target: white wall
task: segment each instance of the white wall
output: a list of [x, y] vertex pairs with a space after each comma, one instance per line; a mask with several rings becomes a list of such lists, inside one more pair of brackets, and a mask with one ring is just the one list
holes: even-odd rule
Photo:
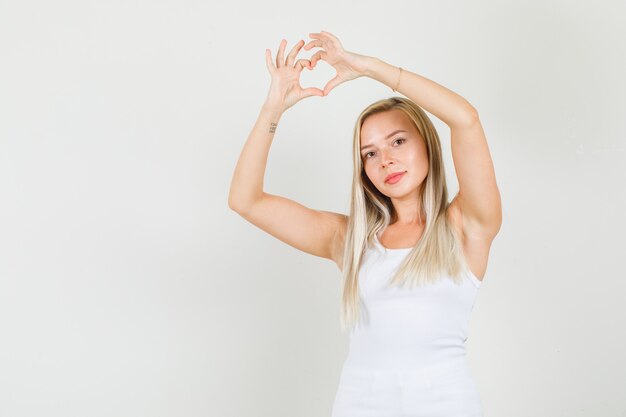
[[[503, 226], [493, 245], [489, 265], [471, 320], [468, 357], [483, 399], [486, 416], [626, 416], [626, 351], [623, 256], [625, 224], [626, 101], [623, 2], [471, 2], [325, 1], [309, 3], [286, 1], [217, 3], [213, 1], [20, 1], [0, 0], [0, 417], [42, 416], [328, 416], [349, 340], [339, 327], [340, 272], [331, 261], [307, 255], [260, 231], [227, 208], [227, 197], [233, 168], [270, 85], [263, 51], [275, 52], [283, 36], [290, 47], [311, 32], [326, 30], [338, 36], [347, 50], [377, 57], [430, 78], [464, 96], [478, 109], [490, 146], [503, 201]], [[314, 208], [347, 213], [351, 178], [350, 140], [355, 117], [368, 103], [393, 94], [389, 88], [365, 77], [339, 86], [327, 97], [306, 98], [282, 116], [268, 162], [265, 189]], [[451, 196], [457, 192], [447, 126], [433, 117], [443, 142]], [[314, 73], [303, 72], [303, 85], [322, 86], [335, 72], [322, 61]]]

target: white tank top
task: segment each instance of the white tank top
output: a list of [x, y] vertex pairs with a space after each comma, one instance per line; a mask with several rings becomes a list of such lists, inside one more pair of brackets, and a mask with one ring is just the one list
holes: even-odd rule
[[460, 286], [447, 276], [443, 276], [437, 282], [413, 288], [387, 285], [402, 261], [412, 248], [386, 249], [375, 236], [375, 245], [367, 249], [362, 260], [359, 276], [359, 291], [362, 302], [361, 307], [362, 322], [351, 331], [349, 352], [344, 367], [395, 370], [410, 368], [424, 368], [446, 362], [464, 361], [466, 356], [465, 343], [468, 337], [469, 319], [481, 282], [469, 269], [463, 276], [463, 281]]

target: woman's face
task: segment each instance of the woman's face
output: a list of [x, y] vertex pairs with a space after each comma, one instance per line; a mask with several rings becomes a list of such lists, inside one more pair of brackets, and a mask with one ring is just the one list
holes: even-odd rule
[[[361, 128], [361, 157], [366, 175], [379, 191], [390, 198], [399, 198], [410, 195], [417, 196], [417, 191], [428, 174], [428, 158], [426, 145], [424, 140], [405, 113], [400, 110], [394, 109], [389, 111], [374, 114], [366, 119]], [[405, 173], [398, 177], [386, 180], [389, 175], [396, 173]]]

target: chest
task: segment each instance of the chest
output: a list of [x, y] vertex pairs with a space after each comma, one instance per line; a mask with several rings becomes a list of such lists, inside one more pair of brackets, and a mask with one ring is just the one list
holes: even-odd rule
[[[481, 280], [486, 272], [490, 247], [490, 242], [485, 241], [477, 238], [472, 238], [463, 228], [461, 213], [451, 205], [447, 212], [448, 220], [452, 226], [461, 243], [463, 253], [472, 273]], [[397, 249], [410, 248], [417, 245], [424, 231], [425, 225], [414, 226], [410, 227], [405, 226], [389, 225], [383, 232], [379, 238], [380, 243], [385, 247], [391, 249]]]
[[476, 287], [469, 276], [464, 275], [460, 281], [455, 281], [450, 277], [443, 275], [439, 277], [433, 282], [426, 283], [415, 286], [409, 284], [403, 285], [392, 285], [391, 281], [395, 274], [410, 251], [410, 248], [405, 250], [386, 250], [376, 244], [365, 253], [359, 271], [359, 287], [362, 295], [367, 302], [379, 302], [394, 301], [399, 299], [426, 300], [434, 301], [437, 305], [441, 299], [470, 306], [476, 293]]

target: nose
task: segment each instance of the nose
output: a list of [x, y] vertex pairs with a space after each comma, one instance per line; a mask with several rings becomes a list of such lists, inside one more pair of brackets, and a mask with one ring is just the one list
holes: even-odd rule
[[381, 155], [382, 167], [384, 168], [394, 163], [392, 159], [387, 152], [383, 151], [381, 151]]

